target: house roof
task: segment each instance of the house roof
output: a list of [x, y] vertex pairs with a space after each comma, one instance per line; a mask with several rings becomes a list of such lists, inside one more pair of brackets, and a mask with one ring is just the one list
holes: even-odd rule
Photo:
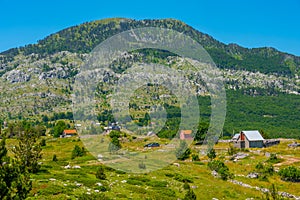
[[241, 133], [239, 133], [235, 134], [232, 138], [233, 140], [237, 140], [239, 138], [240, 134]]
[[242, 131], [249, 141], [263, 141], [264, 139], [261, 135], [258, 130], [252, 130], [250, 131]]
[[74, 129], [72, 130], [64, 130], [64, 134], [76, 134], [78, 132]]
[[181, 134], [188, 135], [192, 134], [192, 130], [181, 130]]

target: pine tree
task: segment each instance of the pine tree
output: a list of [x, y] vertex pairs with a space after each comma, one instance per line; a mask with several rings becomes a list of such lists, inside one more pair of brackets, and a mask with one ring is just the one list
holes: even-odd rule
[[29, 174], [26, 168], [23, 167], [20, 162], [11, 158], [7, 156], [7, 150], [5, 144], [5, 138], [6, 137], [2, 136], [3, 137], [0, 143], [0, 199], [25, 199], [32, 188], [32, 183], [30, 180]]
[[42, 153], [41, 152], [42, 150], [40, 142], [38, 141], [39, 137], [39, 135], [30, 129], [26, 131], [24, 131], [18, 135], [18, 145], [13, 148], [12, 150], [14, 154], [15, 159], [19, 161], [23, 167], [27, 168], [28, 172], [33, 173], [37, 173], [40, 168], [39, 161], [42, 157]]

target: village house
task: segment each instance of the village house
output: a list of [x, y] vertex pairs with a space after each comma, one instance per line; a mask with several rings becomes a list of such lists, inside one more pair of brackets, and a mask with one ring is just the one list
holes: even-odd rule
[[64, 130], [62, 136], [63, 137], [69, 137], [76, 136], [77, 135], [77, 131], [74, 129], [70, 130]]
[[180, 133], [180, 139], [183, 140], [192, 140], [193, 138], [192, 134], [192, 130], [181, 130]]
[[111, 133], [109, 132], [113, 130], [116, 131], [120, 131], [121, 129], [121, 127], [116, 123], [111, 123], [113, 124], [109, 124], [108, 127], [104, 127], [105, 133], [107, 134]]
[[264, 146], [264, 139], [258, 130], [252, 130], [250, 131], [242, 131], [238, 134], [235, 135], [233, 139], [232, 139], [234, 143], [234, 147], [241, 148], [263, 148]]

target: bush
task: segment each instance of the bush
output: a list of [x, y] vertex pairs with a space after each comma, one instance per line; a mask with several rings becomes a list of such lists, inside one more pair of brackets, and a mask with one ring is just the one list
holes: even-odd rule
[[282, 169], [279, 171], [279, 175], [280, 175], [282, 180], [293, 182], [300, 182], [300, 170], [297, 168], [293, 166], [289, 166], [289, 167]]
[[183, 188], [183, 189], [188, 190], [190, 189], [190, 187], [188, 183], [184, 183]]
[[256, 170], [260, 175], [260, 179], [263, 180], [267, 180], [267, 176], [275, 174], [274, 173], [274, 166], [273, 168], [272, 164], [264, 164], [260, 162], [261, 163], [259, 163], [255, 166]]
[[185, 183], [193, 183], [193, 180], [189, 177], [184, 176], [180, 174], [176, 174], [174, 177], [175, 180]]
[[213, 171], [215, 171], [219, 174], [220, 174], [222, 180], [227, 180], [227, 179], [232, 177], [232, 175], [229, 171], [229, 169], [222, 161], [216, 160], [214, 160], [208, 163], [208, 167]]
[[209, 150], [207, 154], [208, 157], [211, 161], [216, 158], [216, 153], [214, 149], [213, 148]]
[[86, 153], [85, 149], [84, 148], [84, 147], [81, 148], [77, 145], [75, 145], [74, 149], [73, 149], [71, 158], [73, 159], [77, 157], [81, 157], [85, 155]]
[[120, 148], [121, 150], [121, 145], [119, 140], [118, 137], [114, 136], [113, 138], [112, 136], [111, 142], [109, 144], [108, 148], [109, 152], [113, 153], [119, 150]]
[[139, 169], [146, 169], [146, 165], [142, 162], [143, 163], [139, 163], [138, 165]]
[[233, 155], [237, 153], [238, 151], [238, 149], [233, 146], [234, 145], [229, 144], [229, 147], [227, 151], [228, 153], [228, 155]]
[[127, 184], [134, 185], [143, 185], [143, 182], [139, 181], [140, 180], [128, 179], [127, 182]]
[[105, 180], [106, 179], [106, 175], [103, 167], [101, 165], [97, 170], [96, 174], [96, 178], [100, 179], [101, 180]]
[[281, 159], [278, 158], [277, 155], [272, 153], [270, 156], [270, 158], [266, 161], [273, 164], [275, 164], [281, 162]]
[[188, 147], [186, 141], [182, 140], [181, 142], [180, 140], [180, 144], [179, 148], [176, 149], [176, 156], [178, 160], [184, 160], [188, 158], [189, 158], [189, 157], [191, 153], [191, 149], [189, 148]]
[[58, 160], [56, 154], [54, 154], [52, 160], [52, 161], [57, 162]]
[[169, 173], [165, 173], [165, 176], [170, 177], [174, 177], [175, 175], [176, 174]]
[[192, 161], [200, 161], [199, 156], [198, 154], [193, 154], [192, 157]]
[[113, 137], [120, 138], [120, 136], [121, 136], [119, 131], [112, 130], [109, 134], [110, 138], [115, 138]]
[[196, 200], [197, 199], [196, 194], [192, 191], [194, 190], [189, 189], [185, 195], [183, 200]]
[[42, 146], [46, 146], [46, 140], [44, 139], [42, 139], [40, 145]]

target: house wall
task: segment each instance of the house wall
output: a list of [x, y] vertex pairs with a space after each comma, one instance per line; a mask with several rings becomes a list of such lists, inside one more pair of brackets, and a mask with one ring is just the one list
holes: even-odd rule
[[242, 148], [240, 146], [240, 142], [238, 141], [234, 141], [233, 145], [234, 145], [235, 148]]
[[234, 147], [237, 148], [245, 148], [245, 141], [235, 141], [234, 143]]
[[262, 148], [263, 146], [263, 141], [250, 141], [249, 143], [249, 147], [252, 148]]
[[245, 148], [249, 148], [250, 147], [250, 143], [248, 139], [246, 137], [245, 142]]

